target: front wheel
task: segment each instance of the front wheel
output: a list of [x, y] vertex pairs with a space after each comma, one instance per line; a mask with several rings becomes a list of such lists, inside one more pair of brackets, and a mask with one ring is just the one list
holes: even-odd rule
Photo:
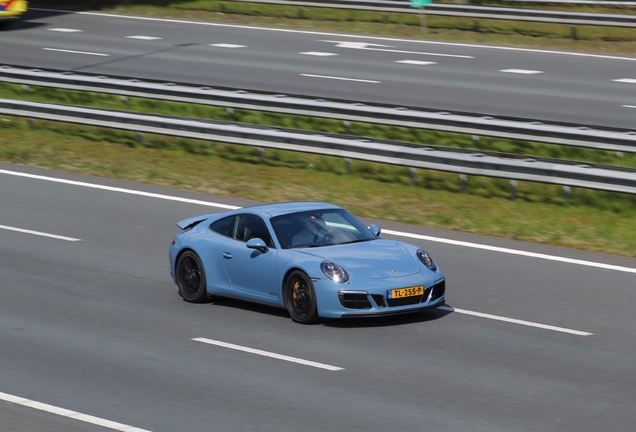
[[285, 305], [293, 320], [302, 324], [309, 324], [318, 321], [318, 316], [315, 292], [311, 279], [303, 272], [298, 270], [291, 273], [286, 282], [285, 287]]
[[205, 272], [201, 261], [197, 254], [192, 251], [186, 251], [179, 258], [176, 269], [177, 282], [179, 293], [185, 301], [193, 303], [200, 303], [207, 299], [207, 292]]

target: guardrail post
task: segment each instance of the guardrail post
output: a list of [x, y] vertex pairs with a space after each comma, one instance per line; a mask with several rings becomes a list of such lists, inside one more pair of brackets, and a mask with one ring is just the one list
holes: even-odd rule
[[617, 158], [623, 158], [623, 152], [618, 151], [615, 153]]
[[472, 30], [475, 32], [480, 32], [480, 23], [479, 19], [475, 18], [473, 20], [473, 26]]
[[303, 19], [305, 18], [304, 9], [303, 7], [299, 7], [298, 10], [298, 19]]
[[510, 180], [510, 195], [509, 199], [511, 200], [515, 200], [517, 196], [517, 181], [515, 180]]
[[411, 185], [415, 186], [417, 182], [417, 177], [416, 179], [417, 173], [417, 169], [413, 167], [410, 167], [410, 179]]
[[383, 12], [382, 15], [382, 22], [384, 23], [388, 23], [389, 21], [388, 13], [387, 12]]
[[27, 118], [27, 125], [29, 129], [33, 129], [34, 125], [34, 119], [30, 118]]
[[219, 2], [219, 12], [224, 13], [225, 13], [225, 2]]
[[144, 139], [144, 134], [141, 132], [137, 132], [137, 142], [139, 143], [143, 143]]
[[467, 177], [465, 174], [461, 174], [459, 175], [460, 183], [460, 191], [461, 193], [465, 193], [467, 188]]
[[351, 159], [347, 158], [345, 158], [346, 172], [348, 175], [351, 174], [352, 169], [351, 165], [352, 165]]
[[231, 119], [234, 119], [234, 109], [230, 107], [228, 107], [227, 110], [228, 117]]
[[571, 193], [572, 191], [570, 186], [563, 186], [564, 200], [564, 201], [566, 205], [568, 204], [571, 197]]
[[351, 128], [351, 124], [350, 121], [345, 120], [344, 122], [343, 120], [343, 125], [345, 129], [346, 132], [349, 133]]
[[479, 147], [480, 137], [476, 135], [472, 135], [472, 138], [473, 144], [475, 147]]
[[128, 102], [128, 97], [124, 95], [121, 95], [120, 98], [121, 102], [125, 104], [129, 103]]
[[577, 40], [578, 38], [578, 32], [577, 27], [576, 25], [572, 25], [570, 28], [570, 32], [571, 36], [572, 39]]
[[24, 84], [22, 85], [22, 89], [24, 93], [28, 93], [29, 91], [29, 86]]
[[257, 148], [258, 156], [258, 162], [259, 164], [263, 163], [264, 153], [264, 148], [260, 147]]

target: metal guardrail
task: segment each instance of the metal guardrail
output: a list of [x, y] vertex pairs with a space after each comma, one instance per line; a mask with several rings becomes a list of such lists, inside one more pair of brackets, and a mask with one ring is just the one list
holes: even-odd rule
[[416, 145], [389, 141], [361, 139], [356, 137], [243, 125], [127, 112], [102, 110], [60, 105], [0, 99], [0, 114], [29, 118], [64, 122], [132, 131], [206, 140], [218, 142], [309, 153], [463, 174], [536, 182], [624, 193], [636, 194], [636, 169], [555, 160], [469, 150]]
[[0, 81], [11, 83], [114, 94], [125, 96], [138, 97], [280, 113], [294, 115], [319, 117], [346, 121], [426, 129], [432, 130], [590, 148], [601, 150], [636, 153], [636, 131], [596, 126], [553, 122], [549, 124], [537, 120], [490, 116], [483, 114], [442, 112], [430, 109], [384, 105], [370, 105], [352, 101], [319, 99], [306, 96], [276, 94], [224, 88], [214, 88], [189, 84], [160, 82], [119, 77], [109, 77], [86, 74], [76, 74], [62, 71], [31, 69], [9, 66], [0, 66]]
[[[636, 16], [632, 15], [612, 14], [597, 14], [577, 12], [557, 11], [529, 9], [501, 8], [482, 6], [471, 6], [467, 5], [431, 3], [424, 8], [426, 15], [432, 15], [484, 19], [523, 21], [577, 25], [606, 26], [636, 28]], [[236, 2], [288, 6], [371, 11], [389, 13], [423, 13], [418, 9], [412, 8], [408, 1], [376, 0], [327, 0], [323, 1], [269, 0], [230, 0]]]

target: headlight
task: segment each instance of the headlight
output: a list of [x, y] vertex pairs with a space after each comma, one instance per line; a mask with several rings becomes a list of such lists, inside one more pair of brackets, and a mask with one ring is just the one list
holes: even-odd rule
[[428, 269], [432, 271], [436, 271], [437, 270], [437, 266], [435, 262], [432, 258], [429, 253], [424, 250], [420, 249], [418, 249], [416, 253], [416, 254], [418, 258]]
[[329, 278], [334, 281], [339, 283], [343, 283], [348, 281], [349, 277], [346, 271], [341, 267], [335, 263], [330, 261], [323, 261], [321, 264], [321, 269], [324, 274]]

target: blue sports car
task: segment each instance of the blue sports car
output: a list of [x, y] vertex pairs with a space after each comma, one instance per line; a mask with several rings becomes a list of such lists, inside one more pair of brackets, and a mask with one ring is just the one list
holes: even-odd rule
[[203, 302], [210, 296], [231, 297], [286, 308], [295, 322], [310, 323], [323, 319], [407, 313], [440, 306], [445, 303], [445, 277], [428, 252], [412, 244], [379, 238], [380, 228], [376, 225], [366, 226], [346, 210], [333, 204], [316, 202], [294, 202], [262, 205], [225, 212], [188, 218], [177, 223], [184, 232], [177, 235], [169, 248], [170, 270], [181, 296], [188, 302]]

